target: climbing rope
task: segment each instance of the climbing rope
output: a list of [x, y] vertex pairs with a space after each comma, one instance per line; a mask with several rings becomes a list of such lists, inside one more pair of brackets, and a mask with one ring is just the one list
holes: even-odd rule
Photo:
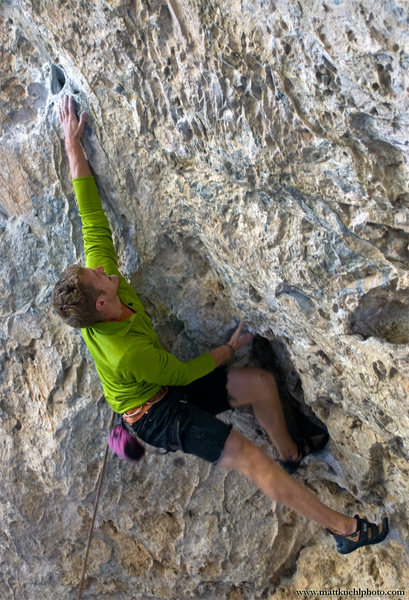
[[[99, 477], [97, 489], [96, 499], [95, 499], [93, 515], [90, 528], [86, 550], [83, 561], [82, 571], [77, 600], [81, 600], [84, 584], [86, 570], [90, 546], [93, 533], [94, 526], [98, 505], [102, 484], [104, 474], [107, 460], [108, 452], [108, 445], [107, 443], [105, 450], [103, 462]], [[113, 426], [115, 415], [113, 411], [109, 427], [109, 430], [111, 430]]]

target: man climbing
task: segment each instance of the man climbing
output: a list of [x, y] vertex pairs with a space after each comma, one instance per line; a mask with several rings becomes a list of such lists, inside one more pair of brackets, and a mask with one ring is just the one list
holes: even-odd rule
[[[179, 449], [213, 463], [239, 472], [249, 478], [270, 498], [318, 522], [335, 536], [338, 552], [345, 554], [365, 545], [381, 542], [388, 534], [388, 521], [386, 516], [378, 526], [357, 515], [353, 518], [332, 510], [285, 471], [294, 472], [307, 454], [322, 449], [328, 438], [324, 433], [317, 439], [306, 439], [295, 442], [288, 432], [275, 380], [270, 372], [254, 368], [227, 368], [223, 365], [237, 350], [250, 342], [253, 336], [244, 332], [241, 323], [227, 343], [184, 363], [163, 349], [139, 298], [119, 272], [109, 224], [103, 210], [98, 191], [80, 142], [85, 127], [85, 113], [77, 119], [72, 98], [65, 96], [61, 103], [60, 116], [73, 183], [83, 227], [86, 267], [68, 266], [54, 288], [53, 307], [66, 323], [74, 327], [80, 327], [101, 379], [106, 398], [115, 412], [121, 414], [127, 429], [149, 444], [169, 450]], [[282, 466], [278, 465], [260, 448], [214, 415], [245, 404], [252, 406], [256, 417], [268, 434], [280, 456]]]

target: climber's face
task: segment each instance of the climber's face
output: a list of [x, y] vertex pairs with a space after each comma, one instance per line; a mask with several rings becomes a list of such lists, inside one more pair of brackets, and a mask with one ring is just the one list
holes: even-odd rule
[[107, 275], [104, 270], [104, 267], [100, 266], [95, 268], [84, 268], [83, 275], [83, 281], [84, 285], [93, 287], [99, 294], [99, 295], [104, 297], [106, 302], [108, 302], [117, 298], [117, 294], [119, 283], [119, 279], [117, 275]]

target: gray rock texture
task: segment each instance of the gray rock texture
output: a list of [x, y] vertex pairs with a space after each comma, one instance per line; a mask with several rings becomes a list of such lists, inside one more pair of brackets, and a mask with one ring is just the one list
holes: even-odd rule
[[[309, 458], [296, 476], [334, 508], [375, 518], [388, 511], [392, 532], [386, 543], [341, 558], [329, 537], [314, 524], [269, 501], [247, 480], [178, 453], [165, 456], [150, 451], [143, 462], [133, 467], [109, 456], [83, 597], [114, 600], [246, 600], [297, 597], [295, 589], [409, 590], [408, 548], [409, 228], [408, 150], [409, 130], [409, 18], [407, 1], [356, 0], [131, 0], [6, 0], [1, 4], [0, 171], [1, 505], [0, 581], [2, 597], [17, 600], [69, 600], [76, 595], [110, 417], [95, 370], [79, 333], [61, 325], [50, 307], [51, 290], [64, 266], [84, 260], [81, 233], [57, 116], [62, 95], [71, 94], [89, 117], [84, 141], [113, 229], [123, 271], [140, 294], [166, 347], [184, 359], [224, 342], [237, 319], [243, 318], [259, 336], [253, 352], [240, 357], [240, 364], [261, 364], [276, 371], [285, 402], [292, 400], [325, 422], [332, 439], [322, 455]], [[248, 410], [225, 417], [274, 456], [274, 451]]]

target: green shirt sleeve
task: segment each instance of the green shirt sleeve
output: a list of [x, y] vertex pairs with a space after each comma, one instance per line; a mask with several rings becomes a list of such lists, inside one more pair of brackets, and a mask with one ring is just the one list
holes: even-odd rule
[[136, 343], [131, 345], [126, 353], [123, 357], [123, 363], [118, 370], [126, 373], [125, 377], [134, 377], [138, 380], [142, 380], [148, 383], [153, 383], [161, 385], [182, 386], [187, 385], [193, 381], [211, 372], [215, 369], [215, 362], [210, 353], [206, 353], [186, 362], [181, 361], [173, 355], [160, 348], [156, 347], [145, 338], [140, 338]]
[[116, 252], [114, 248], [110, 226], [103, 209], [100, 197], [94, 177], [86, 177], [73, 179], [73, 184], [81, 218], [86, 262], [86, 266], [92, 268], [102, 265], [108, 274], [118, 273]]

